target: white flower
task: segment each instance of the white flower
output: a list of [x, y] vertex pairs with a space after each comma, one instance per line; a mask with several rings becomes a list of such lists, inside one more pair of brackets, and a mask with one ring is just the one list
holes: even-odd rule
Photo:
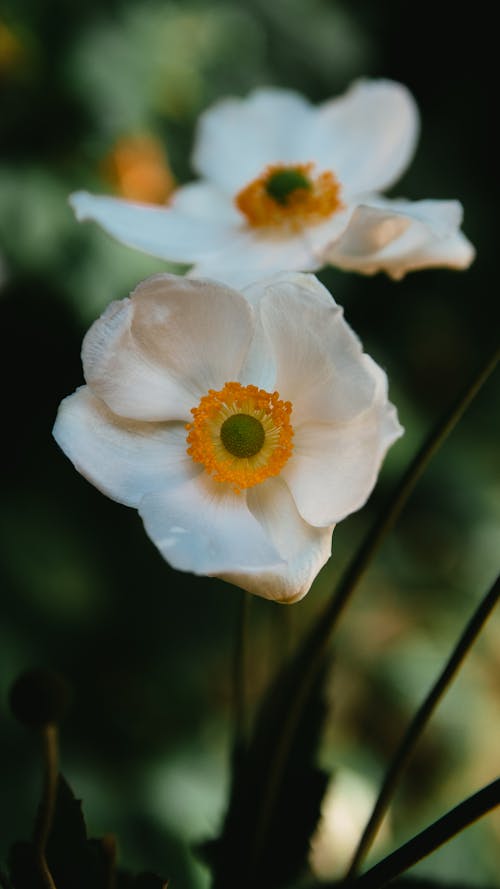
[[386, 450], [402, 432], [393, 406], [388, 402], [386, 374], [365, 353], [326, 289], [312, 276], [289, 272], [252, 285], [243, 294], [215, 282], [158, 274], [139, 284], [129, 299], [113, 302], [85, 335], [82, 354], [86, 384], [62, 402], [54, 428], [55, 439], [80, 472], [109, 497], [139, 510], [149, 535], [167, 561], [178, 569], [225, 579], [255, 594], [288, 603], [303, 597], [330, 554], [333, 525], [363, 505], [372, 490]]
[[392, 185], [407, 167], [414, 151], [419, 129], [418, 112], [412, 96], [403, 85], [387, 80], [360, 80], [344, 95], [315, 107], [297, 93], [275, 88], [257, 89], [247, 99], [226, 98], [205, 111], [200, 117], [192, 163], [201, 180], [179, 188], [166, 208], [159, 208], [78, 191], [69, 199], [79, 220], [93, 219], [121, 242], [160, 258], [192, 265], [191, 275], [217, 278], [237, 287], [281, 270], [314, 271], [327, 263], [366, 274], [384, 270], [396, 279], [413, 269], [435, 266], [467, 267], [475, 256], [473, 247], [460, 230], [463, 209], [457, 201], [409, 201], [383, 199], [378, 193]]

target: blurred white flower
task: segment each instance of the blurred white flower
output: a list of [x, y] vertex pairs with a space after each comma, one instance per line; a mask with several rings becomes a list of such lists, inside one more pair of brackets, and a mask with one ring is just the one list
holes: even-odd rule
[[168, 562], [179, 569], [223, 578], [255, 594], [285, 603], [302, 598], [330, 554], [333, 525], [364, 504], [374, 485], [386, 450], [403, 433], [394, 408], [387, 399], [387, 376], [366, 353], [326, 289], [312, 276], [295, 273], [281, 274], [246, 288], [242, 294], [216, 282], [183, 278], [164, 273], [141, 282], [129, 299], [113, 302], [85, 335], [82, 354], [86, 384], [62, 402], [54, 428], [55, 439], [79, 471], [109, 497], [139, 510], [149, 535]]
[[413, 155], [419, 128], [418, 112], [413, 97], [403, 85], [388, 80], [357, 81], [345, 95], [314, 107], [298, 93], [276, 88], [257, 89], [245, 99], [229, 98], [218, 102], [200, 116], [192, 162], [202, 179], [179, 188], [165, 209], [79, 191], [69, 198], [79, 220], [92, 219], [123, 243], [163, 259], [192, 265], [191, 275], [217, 278], [238, 287], [281, 270], [313, 271], [326, 264], [369, 274], [382, 270], [399, 279], [409, 270], [433, 266], [467, 267], [475, 256], [473, 247], [460, 230], [463, 209], [457, 201], [409, 201], [383, 199], [378, 193], [393, 184], [407, 167]]

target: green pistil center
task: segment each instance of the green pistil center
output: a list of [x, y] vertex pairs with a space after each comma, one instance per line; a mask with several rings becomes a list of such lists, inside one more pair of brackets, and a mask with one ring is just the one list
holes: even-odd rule
[[241, 458], [249, 458], [257, 454], [261, 449], [264, 443], [265, 437], [264, 429], [259, 420], [250, 415], [241, 413], [232, 415], [225, 420], [220, 429], [220, 436], [222, 443], [228, 452], [234, 456]]
[[265, 185], [265, 189], [268, 195], [281, 205], [286, 205], [291, 194], [297, 190], [302, 189], [311, 190], [311, 181], [299, 170], [291, 168], [276, 171], [270, 176]]

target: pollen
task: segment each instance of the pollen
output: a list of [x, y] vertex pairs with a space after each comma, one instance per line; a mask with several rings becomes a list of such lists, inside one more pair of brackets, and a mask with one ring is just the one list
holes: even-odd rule
[[268, 166], [261, 175], [244, 187], [235, 197], [235, 203], [252, 227], [263, 228], [280, 228], [295, 232], [324, 221], [344, 206], [340, 198], [341, 185], [332, 171], [327, 171], [314, 175], [314, 163], [292, 165], [276, 164]]
[[278, 475], [288, 460], [293, 450], [293, 430], [290, 420], [292, 402], [281, 400], [277, 391], [271, 393], [252, 385], [244, 386], [236, 382], [227, 382], [221, 390], [210, 390], [201, 399], [198, 406], [192, 409], [193, 421], [187, 424], [187, 452], [196, 463], [202, 464], [215, 481], [229, 483], [237, 493], [260, 483], [270, 477]]

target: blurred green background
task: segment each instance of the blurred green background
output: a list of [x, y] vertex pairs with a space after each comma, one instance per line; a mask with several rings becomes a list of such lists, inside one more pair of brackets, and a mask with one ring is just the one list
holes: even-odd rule
[[[464, 230], [479, 252], [473, 267], [465, 273], [438, 270], [411, 274], [401, 283], [328, 271], [320, 274], [373, 357], [388, 370], [392, 399], [408, 432], [389, 455], [376, 491], [366, 508], [335, 529], [333, 557], [304, 601], [288, 609], [252, 598], [250, 610], [248, 706], [251, 713], [280, 661], [320, 610], [349, 557], [421, 440], [492, 349], [498, 331], [496, 162], [491, 145], [492, 98], [487, 89], [493, 65], [485, 52], [470, 65], [470, 53], [482, 43], [480, 15], [458, 16], [447, 3], [352, 3], [335, 0], [271, 0], [174, 2], [5, 0], [0, 15], [0, 288], [4, 469], [0, 545], [3, 576], [0, 633], [0, 782], [3, 822], [0, 862], [14, 839], [28, 837], [41, 780], [35, 742], [11, 720], [5, 700], [9, 686], [20, 670], [39, 663], [62, 671], [75, 686], [75, 704], [63, 727], [62, 769], [83, 802], [91, 834], [117, 832], [122, 864], [170, 875], [172, 888], [204, 889], [208, 876], [191, 851], [194, 844], [217, 833], [224, 810], [231, 736], [232, 658], [241, 592], [221, 582], [178, 574], [166, 565], [144, 533], [137, 514], [106, 499], [77, 474], [50, 437], [58, 402], [81, 384], [80, 343], [87, 326], [111, 300], [125, 296], [139, 279], [166, 265], [117, 245], [95, 226], [77, 224], [67, 204], [67, 193], [81, 187], [109, 194], [123, 187], [118, 160], [140, 135], [154, 159], [156, 188], [169, 187], [166, 157], [177, 182], [192, 179], [189, 160], [196, 115], [220, 96], [270, 84], [295, 88], [317, 102], [341, 92], [358, 76], [385, 76], [404, 82], [414, 93], [422, 114], [422, 133], [416, 159], [392, 194], [412, 198], [458, 198], [465, 206]], [[362, 585], [339, 631], [329, 689], [332, 710], [321, 752], [321, 763], [336, 770], [336, 780], [325, 804], [324, 830], [334, 833], [314, 842], [313, 865], [319, 875], [337, 874], [359, 832], [389, 754], [414, 707], [426, 691], [477, 600], [494, 577], [499, 548], [498, 376], [489, 381], [426, 475]], [[496, 775], [500, 732], [500, 620], [497, 614], [490, 622], [418, 748], [374, 857], [403, 840]], [[492, 814], [417, 868], [419, 873], [493, 886], [500, 870], [500, 818]]]

